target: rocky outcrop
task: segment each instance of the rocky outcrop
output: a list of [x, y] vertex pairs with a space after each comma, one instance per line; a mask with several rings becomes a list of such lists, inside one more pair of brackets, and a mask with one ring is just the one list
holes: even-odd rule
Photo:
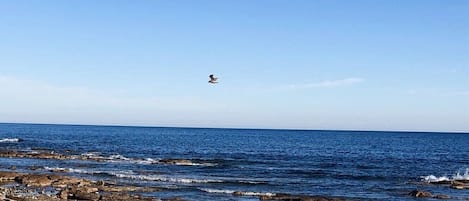
[[469, 183], [466, 182], [468, 181], [453, 181], [451, 185], [451, 188], [458, 189], [469, 189]]
[[24, 174], [13, 172], [0, 172], [0, 181], [14, 181], [16, 177], [18, 177], [24, 175]]
[[447, 195], [441, 194], [440, 194], [433, 196], [432, 193], [425, 191], [417, 190], [415, 190], [407, 194], [413, 197], [423, 198], [427, 198], [444, 199], [450, 199], [451, 197]]
[[[146, 192], [152, 192], [162, 190], [158, 188], [145, 187], [129, 186], [113, 184], [102, 181], [97, 182], [80, 178], [51, 174], [25, 174], [13, 172], [0, 172], [0, 177], [1, 181], [12, 182], [16, 182], [20, 185], [0, 186], [0, 196], [1, 200], [36, 200], [40, 201], [69, 200], [88, 200], [92, 201], [103, 200], [123, 200], [132, 201], [143, 200], [145, 201], [156, 200], [155, 198], [151, 198], [133, 193]], [[53, 187], [57, 193], [44, 193], [43, 190], [46, 187]]]
[[68, 159], [72, 159], [72, 157], [70, 156], [65, 155], [53, 152], [54, 151], [42, 151], [28, 152], [8, 151], [0, 151], [0, 157], [19, 158], [30, 158], [49, 159], [56, 159], [61, 160]]
[[409, 193], [409, 195], [413, 197], [432, 197], [432, 194], [430, 192], [418, 190], [415, 190]]

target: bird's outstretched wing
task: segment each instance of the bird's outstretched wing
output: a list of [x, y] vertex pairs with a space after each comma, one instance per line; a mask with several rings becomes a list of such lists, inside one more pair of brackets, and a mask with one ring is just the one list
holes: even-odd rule
[[214, 77], [214, 75], [212, 74], [209, 75], [210, 80], [208, 82], [213, 84], [218, 83], [217, 80], [219, 78]]

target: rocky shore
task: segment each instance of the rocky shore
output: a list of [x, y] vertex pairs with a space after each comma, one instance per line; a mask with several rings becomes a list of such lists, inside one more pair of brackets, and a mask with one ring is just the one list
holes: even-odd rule
[[[93, 181], [81, 178], [52, 174], [34, 174], [0, 171], [0, 200], [13, 201], [60, 201], [64, 200], [117, 201], [151, 201], [155, 200], [172, 201], [180, 201], [184, 199], [177, 197], [165, 199], [159, 199], [151, 197], [147, 197], [140, 194], [140, 193], [160, 191], [165, 189], [154, 187], [142, 187], [121, 185], [112, 183], [108, 183], [104, 181]], [[344, 199], [321, 196], [292, 195], [286, 194], [274, 194], [272, 195], [260, 195], [259, 199], [264, 201], [269, 200], [322, 201], [344, 201]], [[233, 196], [242, 196], [243, 194], [239, 192], [234, 192]]]
[[157, 200], [154, 198], [146, 197], [139, 194], [139, 193], [160, 191], [162, 189], [158, 188], [128, 186], [110, 183], [103, 181], [93, 181], [81, 178], [52, 174], [32, 174], [13, 172], [0, 171], [0, 199], [7, 200], [93, 200], [127, 200], [131, 201], [138, 200]]
[[[63, 168], [45, 169], [49, 171], [44, 173], [44, 167], [29, 166], [29, 172], [17, 172], [16, 167], [11, 166], [8, 171], [0, 171], [0, 200], [15, 200], [22, 201], [37, 200], [41, 201], [68, 200], [89, 200], [93, 201], [102, 200], [116, 201], [159, 200], [185, 200], [182, 198], [176, 197], [172, 198], [160, 199], [153, 197], [145, 196], [146, 193], [169, 190], [161, 187], [153, 187], [131, 186], [124, 184], [119, 184], [114, 181], [95, 181], [83, 178], [64, 175], [68, 170]], [[0, 157], [5, 158], [27, 158], [57, 160], [88, 160], [100, 162], [105, 162], [113, 160], [131, 160], [139, 162], [144, 159], [129, 159], [122, 156], [105, 157], [93, 154], [80, 155], [72, 154], [72, 151], [66, 151], [60, 153], [45, 149], [39, 149], [27, 152], [23, 151], [0, 150]], [[304, 195], [293, 195], [281, 193], [271, 193], [273, 194], [251, 195], [249, 196], [257, 196], [259, 200], [312, 201], [342, 201], [346, 199], [332, 197]], [[215, 164], [206, 161], [183, 159], [161, 159], [159, 160], [144, 161], [153, 164], [180, 165], [205, 165], [210, 166]], [[425, 184], [432, 185], [441, 185], [456, 189], [469, 189], [469, 181], [465, 180], [459, 181], [449, 181], [431, 182]], [[407, 196], [422, 198], [447, 199], [453, 199], [449, 196], [440, 194], [434, 195], [430, 192], [418, 190], [410, 191]], [[237, 191], [231, 194], [234, 196], [246, 196], [246, 192], [239, 192]]]

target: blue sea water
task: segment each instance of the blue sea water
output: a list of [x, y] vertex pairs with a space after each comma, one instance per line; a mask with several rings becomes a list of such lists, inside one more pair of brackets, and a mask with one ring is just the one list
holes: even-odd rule
[[[30, 172], [30, 166], [43, 167], [37, 171], [47, 171], [65, 168], [67, 174], [98, 180], [107, 180], [143, 186], [164, 187], [168, 190], [146, 194], [160, 198], [179, 196], [188, 200], [260, 200], [256, 195], [275, 193], [336, 196], [351, 200], [415, 200], [408, 193], [414, 189], [426, 190], [436, 194], [446, 194], [456, 200], [469, 198], [469, 190], [456, 190], [444, 185], [430, 185], [426, 181], [442, 179], [469, 178], [469, 134], [457, 133], [382, 132], [358, 131], [316, 131], [282, 130], [180, 128], [101, 126], [51, 125], [21, 124], [0, 124], [0, 150], [34, 151], [40, 149], [73, 155], [85, 155], [106, 160], [64, 160], [17, 158], [0, 158], [0, 169], [8, 171], [8, 167], [16, 166], [16, 171]], [[174, 164], [165, 164], [155, 162], [168, 159], [186, 159]], [[234, 191], [243, 192], [244, 196], [233, 196]]]

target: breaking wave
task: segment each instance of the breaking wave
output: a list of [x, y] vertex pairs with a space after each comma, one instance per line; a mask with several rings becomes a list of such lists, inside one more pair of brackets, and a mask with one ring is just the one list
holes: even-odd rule
[[6, 143], [11, 142], [18, 142], [21, 140], [18, 138], [2, 138], [4, 139], [0, 139], [0, 143], [4, 142], [8, 142]]
[[245, 180], [241, 179], [227, 178], [191, 178], [173, 177], [158, 175], [147, 175], [137, 174], [132, 171], [95, 171], [83, 169], [70, 168], [52, 167], [47, 167], [47, 166], [43, 169], [53, 172], [63, 172], [83, 174], [91, 174], [89, 175], [104, 174], [120, 178], [137, 180], [154, 181], [160, 182], [181, 183], [185, 184], [198, 183], [230, 183], [253, 184], [264, 184], [268, 182], [262, 181], [258, 181], [245, 179]]
[[203, 179], [183, 178], [175, 178], [167, 177], [152, 175], [139, 175], [127, 174], [123, 174], [118, 173], [113, 175], [122, 178], [137, 179], [151, 181], [169, 182], [176, 183], [187, 183], [185, 184], [192, 183], [220, 183], [224, 182], [221, 180], [207, 179]]
[[462, 175], [460, 171], [459, 171], [455, 174], [451, 176], [442, 176], [438, 177], [433, 175], [423, 176], [421, 177], [422, 181], [430, 183], [450, 181], [464, 180], [468, 180], [469, 182], [469, 168], [466, 168], [464, 173]]
[[102, 156], [100, 152], [88, 152], [86, 153], [80, 154], [82, 155], [71, 157], [77, 159], [79, 158], [84, 159], [101, 161], [110, 162], [123, 162], [127, 163], [146, 164], [165, 164], [169, 165], [190, 166], [215, 166], [218, 164], [214, 163], [201, 161], [198, 160], [194, 161], [186, 159], [158, 159], [148, 158], [142, 159], [134, 158], [130, 158], [120, 154], [116, 154], [107, 156]]
[[260, 192], [239, 191], [231, 190], [213, 189], [207, 188], [198, 188], [199, 190], [210, 193], [218, 193], [229, 194], [233, 194], [243, 196], [275, 196], [276, 194], [277, 193], [273, 193], [267, 192], [266, 193]]

